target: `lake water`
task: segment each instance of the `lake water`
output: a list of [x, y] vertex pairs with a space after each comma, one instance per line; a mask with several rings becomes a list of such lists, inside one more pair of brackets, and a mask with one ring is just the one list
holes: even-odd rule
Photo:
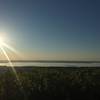
[[[19, 67], [22, 66], [36, 66], [39, 67], [37, 66], [42, 67], [100, 67], [100, 63], [49, 63], [45, 62], [47, 63], [41, 62], [13, 62], [12, 65], [15, 66]], [[0, 63], [0, 66], [10, 66], [10, 64], [8, 63]]]

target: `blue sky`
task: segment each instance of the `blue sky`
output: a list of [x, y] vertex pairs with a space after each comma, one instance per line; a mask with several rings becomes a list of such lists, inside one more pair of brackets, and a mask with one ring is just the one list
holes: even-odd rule
[[0, 31], [5, 31], [8, 39], [14, 44], [19, 51], [25, 55], [27, 59], [46, 59], [73, 60], [100, 60], [100, 51], [99, 53], [100, 47], [100, 18], [100, 1], [98, 0], [0, 0]]

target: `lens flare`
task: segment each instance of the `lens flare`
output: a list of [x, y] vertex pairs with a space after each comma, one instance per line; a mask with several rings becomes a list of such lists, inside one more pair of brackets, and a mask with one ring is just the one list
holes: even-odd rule
[[12, 69], [18, 81], [19, 81], [19, 79], [16, 71], [12, 63], [11, 62], [10, 58], [9, 57], [3, 47], [1, 45], [1, 49], [8, 61], [10, 65], [10, 66]]
[[20, 87], [20, 89], [24, 96], [25, 99], [26, 97], [25, 92], [24, 92], [22, 84], [20, 80], [14, 67], [10, 59], [10, 58], [7, 53], [5, 49], [4, 48], [4, 47], [8, 49], [18, 55], [19, 55], [19, 52], [18, 52], [11, 46], [6, 43], [5, 42], [3, 37], [1, 38], [0, 36], [0, 48], [7, 60], [15, 76], [18, 83]]
[[2, 46], [4, 42], [4, 38], [2, 37], [0, 37], [0, 48]]
[[17, 81], [19, 81], [20, 84], [20, 81], [16, 71], [8, 55], [7, 54], [7, 53], [4, 48], [5, 47], [9, 49], [11, 51], [17, 54], [19, 53], [13, 48], [7, 44], [5, 43], [5, 39], [2, 37], [0, 37], [0, 48], [2, 51], [4, 55], [9, 63], [9, 64], [12, 69], [12, 70], [16, 77]]
[[9, 45], [3, 42], [2, 45], [10, 50], [16, 54], [19, 55], [19, 52]]
[[2, 37], [0, 37], [0, 48], [5, 56], [7, 60], [8, 61], [10, 66], [12, 69], [12, 70], [16, 77], [19, 82], [19, 79], [16, 71], [12, 63], [11, 62], [11, 61], [8, 55], [7, 56], [7, 52], [4, 50], [4, 46], [13, 52], [17, 53], [17, 51], [10, 46], [6, 44], [4, 38]]

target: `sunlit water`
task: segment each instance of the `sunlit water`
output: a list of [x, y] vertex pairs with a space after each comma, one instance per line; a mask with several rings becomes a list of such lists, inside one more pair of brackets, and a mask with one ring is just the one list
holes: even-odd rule
[[[45, 63], [41, 62], [43, 63], [39, 62], [13, 62], [13, 64], [12, 62], [13, 66], [21, 67], [22, 66], [27, 66], [25, 67], [29, 66], [33, 66], [34, 68], [34, 66], [41, 67], [100, 67], [100, 63], [46, 63], [48, 62]], [[10, 66], [9, 63], [0, 63], [0, 66]]]

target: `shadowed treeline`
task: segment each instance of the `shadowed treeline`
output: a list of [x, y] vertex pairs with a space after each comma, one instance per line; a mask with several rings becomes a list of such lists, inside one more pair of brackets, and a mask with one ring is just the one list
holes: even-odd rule
[[5, 72], [0, 74], [0, 100], [41, 100], [39, 99], [48, 100], [54, 100], [60, 98], [58, 99], [65, 100], [87, 100], [85, 99], [92, 100], [100, 100], [100, 68], [78, 68], [60, 68], [54, 67], [56, 68], [48, 67], [50, 68], [42, 67], [29, 67], [22, 68], [22, 67], [20, 68], [16, 68], [17, 73], [21, 83], [21, 86], [19, 83], [16, 79], [14, 75], [11, 71], [10, 68], [5, 71]]

